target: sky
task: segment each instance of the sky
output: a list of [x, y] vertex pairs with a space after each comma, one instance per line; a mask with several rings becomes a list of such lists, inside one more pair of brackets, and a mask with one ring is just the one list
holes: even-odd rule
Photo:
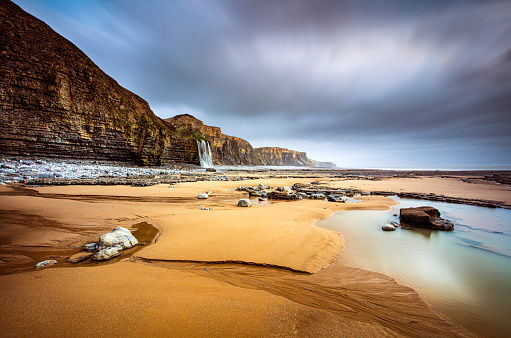
[[122, 85], [147, 101], [156, 115], [162, 118], [188, 113], [202, 120], [205, 124], [220, 127], [224, 133], [246, 139], [255, 147], [272, 146], [307, 152], [308, 157], [320, 161], [330, 161], [344, 168], [426, 168], [511, 166], [511, 1], [441, 0], [354, 0], [281, 0], [277, 1], [241, 0], [80, 0], [14, 0], [20, 7], [43, 21], [82, 50], [104, 71]]

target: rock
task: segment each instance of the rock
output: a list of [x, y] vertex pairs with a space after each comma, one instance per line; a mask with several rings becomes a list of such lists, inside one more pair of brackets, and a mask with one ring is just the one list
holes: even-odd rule
[[422, 227], [437, 229], [442, 230], [453, 230], [454, 226], [451, 222], [440, 217], [440, 212], [436, 209], [432, 207], [426, 206], [414, 208], [402, 208], [400, 211], [400, 223], [404, 225]]
[[285, 192], [279, 191], [272, 191], [267, 194], [267, 198], [269, 199], [273, 199], [292, 200], [296, 200], [301, 199], [295, 194], [289, 194]]
[[261, 197], [260, 198], [259, 196], [258, 201], [263, 202], [261, 201], [265, 201], [265, 199]]
[[206, 171], [209, 172], [216, 172], [218, 171], [214, 168], [207, 168]]
[[57, 261], [55, 260], [46, 260], [38, 263], [34, 266], [37, 270], [37, 268], [42, 268], [51, 266], [57, 264]]
[[276, 191], [283, 192], [288, 194], [292, 194], [293, 192], [293, 190], [288, 186], [284, 186], [282, 187], [278, 187], [277, 186]]
[[249, 190], [249, 196], [259, 197], [261, 196], [261, 192], [256, 190]]
[[200, 199], [206, 199], [210, 196], [206, 193], [199, 193], [197, 198]]
[[274, 166], [315, 166], [314, 161], [308, 159], [305, 152], [300, 152], [284, 148], [272, 147], [264, 147], [260, 148], [254, 148], [254, 152], [257, 158], [261, 159], [265, 165]]
[[47, 157], [134, 162], [149, 165], [159, 165], [170, 161], [199, 164], [198, 150], [195, 142], [175, 132], [175, 127], [163, 122], [151, 110], [147, 102], [121, 86], [104, 72], [78, 48], [44, 23], [9, 1], [0, 1], [0, 59], [2, 84], [0, 99], [0, 154], [7, 155], [43, 156]]
[[296, 194], [298, 195], [297, 196], [301, 198], [308, 198], [308, 195], [306, 193], [300, 192]]
[[117, 248], [115, 247], [109, 247], [111, 248], [106, 248], [101, 250], [92, 257], [92, 260], [97, 261], [105, 261], [118, 256], [120, 255]]
[[396, 228], [391, 224], [387, 224], [383, 226], [382, 225], [382, 230], [387, 231], [394, 231]]
[[210, 196], [214, 193], [211, 191], [206, 191], [206, 193], [209, 197]]
[[251, 205], [251, 201], [248, 199], [240, 199], [238, 202], [238, 207], [250, 207]]
[[115, 229], [108, 233], [100, 236], [98, 245], [100, 251], [107, 248], [114, 247], [119, 250], [122, 250], [131, 248], [134, 246], [138, 245], [138, 241], [131, 233], [128, 229], [119, 226], [115, 228]]
[[74, 263], [75, 264], [84, 261], [88, 259], [94, 255], [93, 253], [81, 252], [83, 253], [78, 253], [74, 255], [73, 255], [66, 259], [66, 262]]
[[98, 249], [98, 244], [96, 243], [89, 243], [84, 245], [84, 249], [88, 251], [94, 251]]

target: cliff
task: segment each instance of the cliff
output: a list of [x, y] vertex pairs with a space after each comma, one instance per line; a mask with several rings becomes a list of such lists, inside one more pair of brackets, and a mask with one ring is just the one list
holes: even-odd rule
[[310, 160], [313, 167], [320, 168], [335, 168], [337, 167], [335, 163], [331, 162], [323, 162], [312, 160]]
[[0, 154], [122, 161], [146, 164], [161, 164], [169, 161], [199, 164], [196, 141], [181, 136], [172, 125], [166, 123], [154, 115], [146, 101], [124, 88], [100, 69], [79, 49], [44, 23], [24, 11], [10, 1], [0, 0]]
[[233, 165], [239, 165], [254, 166], [263, 164], [256, 158], [253, 148], [249, 142], [240, 138], [223, 134], [220, 128], [204, 125], [203, 122], [188, 114], [184, 114], [163, 120], [174, 125], [178, 133], [185, 137], [199, 137], [195, 133], [200, 134], [209, 141], [214, 164]]
[[308, 159], [305, 152], [300, 152], [283, 148], [273, 147], [263, 147], [261, 148], [256, 148], [254, 149], [256, 157], [265, 165], [272, 166], [314, 166], [313, 162]]

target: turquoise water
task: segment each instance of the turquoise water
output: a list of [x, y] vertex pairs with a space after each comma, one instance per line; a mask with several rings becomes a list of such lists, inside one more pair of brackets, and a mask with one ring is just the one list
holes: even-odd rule
[[[402, 284], [414, 288], [433, 309], [477, 334], [490, 337], [511, 337], [511, 210], [487, 208], [438, 202], [393, 198], [401, 204], [388, 211], [348, 211], [340, 213], [318, 223], [318, 226], [343, 233], [346, 248], [341, 255], [340, 262], [346, 265], [370, 270], [390, 275]], [[392, 232], [381, 231], [381, 226], [393, 220], [398, 222], [399, 209], [403, 207], [414, 207], [423, 205], [432, 206], [440, 210], [441, 216], [452, 221], [456, 229], [449, 232], [417, 228], [411, 229], [398, 229]]]

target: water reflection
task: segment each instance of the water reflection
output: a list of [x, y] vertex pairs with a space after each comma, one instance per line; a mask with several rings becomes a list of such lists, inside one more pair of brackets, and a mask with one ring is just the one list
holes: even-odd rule
[[[379, 272], [392, 276], [399, 282], [417, 290], [430, 306], [458, 323], [479, 334], [486, 336], [508, 336], [511, 331], [511, 324], [507, 317], [511, 312], [511, 210], [495, 209], [428, 201], [402, 199], [394, 198], [401, 204], [388, 211], [347, 211], [320, 222], [318, 226], [341, 232], [345, 240], [346, 248], [339, 259], [343, 264]], [[398, 221], [399, 209], [403, 207], [415, 207], [424, 205], [432, 206], [440, 210], [442, 217], [451, 220], [455, 226], [455, 231], [442, 231], [418, 228], [399, 228], [392, 232], [381, 231], [381, 226], [392, 221]]]

